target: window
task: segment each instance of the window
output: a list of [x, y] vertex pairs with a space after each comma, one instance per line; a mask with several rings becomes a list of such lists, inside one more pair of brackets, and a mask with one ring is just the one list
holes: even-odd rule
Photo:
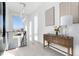
[[1, 14], [0, 17], [0, 33], [3, 32], [3, 18]]
[[24, 28], [24, 25], [21, 17], [17, 16], [13, 16], [13, 30], [20, 30]]
[[38, 16], [34, 16], [34, 40], [37, 41], [38, 41]]
[[29, 22], [29, 40], [33, 42], [38, 41], [38, 16], [34, 16], [33, 19], [32, 18]]
[[30, 21], [29, 24], [29, 40], [32, 41], [32, 21]]

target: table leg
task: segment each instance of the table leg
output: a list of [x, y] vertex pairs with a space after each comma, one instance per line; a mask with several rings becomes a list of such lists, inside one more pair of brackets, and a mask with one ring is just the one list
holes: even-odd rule
[[48, 48], [49, 46], [49, 41], [48, 43]]
[[45, 48], [45, 40], [43, 40], [43, 45]]
[[73, 56], [73, 48], [72, 46], [71, 51], [72, 55], [70, 56]]
[[70, 48], [68, 48], [68, 56], [70, 56]]

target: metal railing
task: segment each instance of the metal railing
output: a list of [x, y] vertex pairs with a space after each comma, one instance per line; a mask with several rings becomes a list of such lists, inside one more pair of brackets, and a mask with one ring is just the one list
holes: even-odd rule
[[[27, 37], [26, 39], [27, 34], [26, 36], [26, 31], [22, 31], [22, 33], [23, 35], [20, 43], [21, 43], [20, 47], [27, 46]], [[5, 33], [7, 33], [7, 37], [9, 40], [9, 36], [10, 34], [8, 33], [14, 33], [14, 31], [9, 31]], [[15, 32], [16, 34], [15, 33], [16, 36], [19, 35], [17, 36], [21, 35], [21, 33]], [[14, 34], [13, 35], [14, 37]]]
[[26, 34], [26, 30], [25, 32], [24, 30], [23, 35], [21, 42], [21, 47], [26, 46], [27, 46], [27, 41]]

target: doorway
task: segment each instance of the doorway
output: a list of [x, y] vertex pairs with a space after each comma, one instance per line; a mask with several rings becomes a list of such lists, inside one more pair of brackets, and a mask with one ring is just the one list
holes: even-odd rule
[[32, 17], [34, 18], [30, 19], [29, 24], [29, 41], [31, 41], [33, 43], [38, 42], [38, 16], [34, 16]]

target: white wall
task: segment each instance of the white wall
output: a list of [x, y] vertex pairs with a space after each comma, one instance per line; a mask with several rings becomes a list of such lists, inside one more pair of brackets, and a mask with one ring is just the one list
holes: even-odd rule
[[29, 20], [33, 20], [33, 18], [35, 15], [38, 16], [38, 36], [39, 42], [43, 42], [43, 34], [48, 33], [54, 33], [53, 30], [53, 26], [45, 26], [45, 11], [50, 8], [54, 6], [55, 8], [55, 24], [58, 25], [59, 23], [59, 3], [45, 3], [43, 4], [39, 7], [40, 9], [36, 11], [32, 14], [31, 14], [29, 18], [31, 19]]
[[[55, 33], [53, 30], [53, 26], [45, 26], [45, 11], [53, 6], [55, 7], [55, 25], [59, 25], [60, 23], [59, 18], [60, 20], [59, 13], [59, 3], [53, 3], [55, 4], [51, 3], [47, 3], [49, 4], [45, 4], [41, 6], [39, 10], [30, 15], [31, 18], [29, 19], [33, 20], [33, 16], [36, 15], [38, 15], [38, 20], [39, 18], [38, 23], [38, 31], [39, 35], [38, 33], [39, 42], [42, 42], [43, 44], [43, 34], [48, 33]], [[69, 34], [67, 34], [74, 37], [74, 55], [79, 55], [78, 51], [79, 53], [79, 45], [78, 47], [79, 43], [79, 24], [72, 24], [74, 25], [70, 26], [68, 30]], [[44, 6], [44, 7], [43, 8], [43, 6]]]
[[[38, 16], [38, 34], [39, 42], [42, 42], [43, 44], [43, 34], [48, 33], [54, 33], [53, 28], [53, 26], [45, 26], [45, 11], [50, 8], [54, 6], [55, 8], [55, 25], [58, 25], [60, 23], [59, 20], [59, 3], [45, 3], [41, 5], [38, 10], [33, 13], [30, 15], [29, 16], [28, 21], [27, 18], [25, 19], [27, 20], [26, 23], [28, 22], [28, 24], [27, 24], [25, 24], [29, 26], [29, 21], [32, 20], [33, 23], [34, 17], [35, 15]], [[78, 47], [79, 43], [79, 24], [73, 24], [73, 25], [69, 27], [69, 31], [68, 31], [70, 36], [73, 36], [74, 38], [74, 55], [79, 55], [78, 51], [79, 53], [79, 45]], [[6, 18], [7, 16], [6, 20], [7, 24], [6, 22], [6, 29], [8, 30], [12, 30], [11, 26], [12, 28], [12, 22], [11, 24], [12, 21], [10, 17], [11, 15], [8, 11], [7, 9], [7, 13]], [[34, 35], [33, 31], [34, 27], [32, 27], [32, 36], [33, 34]], [[33, 36], [32, 37], [32, 39], [34, 39]], [[33, 25], [33, 24], [32, 23], [32, 25]], [[28, 30], [29, 30], [29, 29], [28, 28]], [[10, 37], [11, 39], [11, 36]]]
[[79, 50], [79, 24], [73, 24], [73, 25], [69, 27], [69, 35], [74, 37], [74, 55], [75, 55], [79, 56], [79, 52], [78, 54]]

